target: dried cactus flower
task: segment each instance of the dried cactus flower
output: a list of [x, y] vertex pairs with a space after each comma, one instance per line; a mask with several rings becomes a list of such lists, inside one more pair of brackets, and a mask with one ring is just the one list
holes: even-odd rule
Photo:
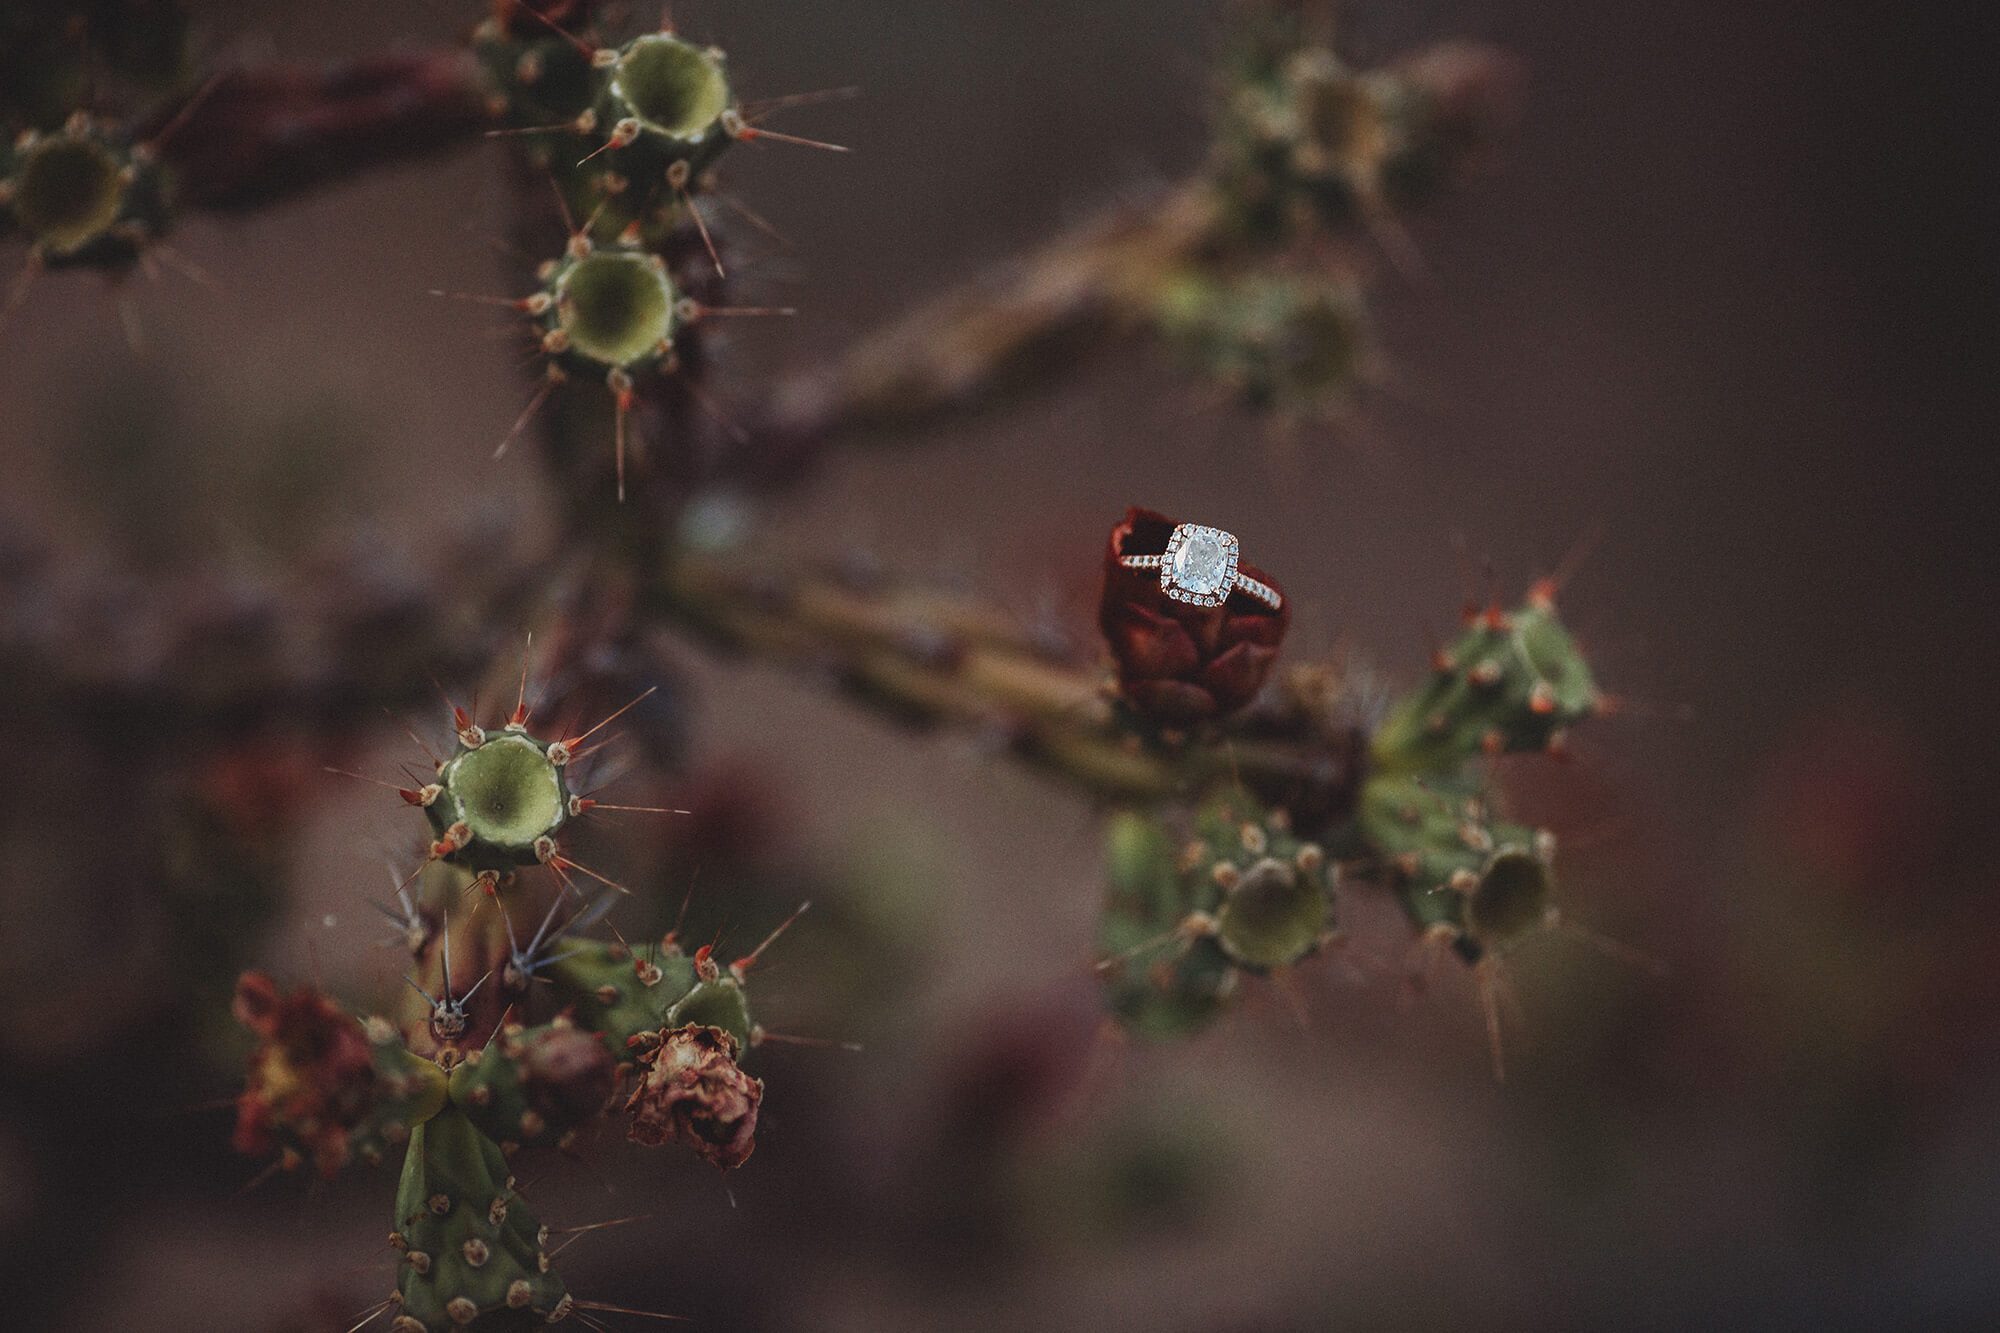
[[379, 1020], [364, 1024], [323, 994], [303, 986], [284, 996], [269, 976], [251, 971], [239, 980], [234, 1005], [237, 1018], [261, 1040], [250, 1060], [247, 1086], [237, 1100], [236, 1150], [263, 1157], [279, 1151], [287, 1163], [309, 1159], [322, 1175], [333, 1176], [356, 1155], [375, 1159], [444, 1103], [444, 1073], [404, 1050], [389, 1025]]
[[739, 1167], [751, 1156], [764, 1083], [744, 1073], [736, 1063], [737, 1040], [716, 1027], [693, 1025], [657, 1033], [657, 1043], [640, 1057], [646, 1072], [626, 1103], [631, 1122], [628, 1135], [636, 1142], [655, 1145], [673, 1141], [681, 1142], [724, 1171]]
[[[1171, 599], [1162, 592], [1157, 572], [1122, 566], [1120, 557], [1163, 553], [1176, 522], [1154, 511], [1133, 507], [1109, 535], [1098, 621], [1115, 659], [1121, 695], [1138, 715], [1157, 725], [1183, 727], [1221, 718], [1240, 710], [1256, 696], [1270, 672], [1291, 617], [1289, 598], [1276, 610], [1237, 590], [1219, 607], [1207, 608]], [[1280, 585], [1267, 572], [1245, 564], [1239, 571], [1283, 593]]]

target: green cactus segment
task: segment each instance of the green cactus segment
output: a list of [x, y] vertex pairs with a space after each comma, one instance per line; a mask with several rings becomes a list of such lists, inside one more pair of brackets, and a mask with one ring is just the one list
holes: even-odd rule
[[385, 1019], [371, 1017], [364, 1025], [375, 1070], [375, 1097], [368, 1114], [353, 1132], [350, 1142], [353, 1152], [371, 1165], [379, 1165], [393, 1148], [406, 1144], [415, 1128], [437, 1114], [447, 1102], [447, 1075], [440, 1066], [407, 1050], [394, 1026]]
[[544, 31], [526, 39], [491, 20], [475, 33], [474, 48], [492, 83], [494, 111], [522, 134], [530, 165], [551, 175], [574, 217], [588, 218], [587, 237], [602, 244], [635, 234], [644, 246], [658, 248], [686, 219], [687, 197], [701, 188], [703, 175], [746, 130], [726, 72], [724, 53], [663, 33], [646, 34], [624, 46], [587, 53]]
[[709, 961], [704, 950], [691, 957], [670, 943], [657, 950], [633, 951], [622, 944], [590, 943], [554, 964], [547, 973], [559, 994], [574, 1006], [577, 1023], [603, 1034], [611, 1054], [622, 1063], [634, 1063], [639, 1053], [630, 1045], [632, 1037], [693, 1024], [720, 1028], [746, 1050], [751, 1044], [754, 1025], [743, 984], [735, 975]]
[[1440, 172], [1433, 100], [1408, 70], [1359, 71], [1342, 60], [1308, 24], [1284, 15], [1258, 25], [1238, 57], [1218, 119], [1212, 176], [1235, 234], [1253, 245], [1276, 248], [1316, 231], [1348, 229], [1394, 206], [1419, 199]]
[[50, 264], [87, 263], [119, 264], [135, 260], [146, 244], [165, 228], [165, 211], [158, 174], [146, 156], [103, 134], [81, 116], [57, 134], [23, 134], [11, 154], [0, 180], [0, 203], [14, 227]]
[[670, 357], [678, 322], [679, 295], [664, 265], [656, 256], [634, 251], [594, 251], [562, 264], [550, 286], [552, 328], [560, 330], [562, 346], [575, 357], [600, 366], [628, 370], [653, 367]]
[[1260, 274], [1223, 277], [1191, 269], [1164, 284], [1157, 311], [1161, 330], [1193, 365], [1234, 391], [1249, 407], [1326, 418], [1346, 410], [1362, 383], [1370, 341], [1365, 304], [1358, 286], [1344, 275], [1328, 272]]
[[650, 133], [686, 143], [697, 143], [716, 135], [726, 134], [721, 121], [734, 103], [720, 50], [701, 48], [669, 34], [650, 34], [634, 40], [619, 53], [610, 77], [608, 92], [621, 109]]
[[549, 745], [512, 728], [501, 733], [462, 733], [458, 749], [439, 771], [438, 791], [424, 808], [438, 839], [451, 844], [444, 859], [474, 870], [501, 872], [543, 860], [549, 844], [568, 816], [571, 794]]
[[1331, 925], [1333, 876], [1322, 847], [1294, 836], [1281, 811], [1260, 811], [1245, 798], [1211, 802], [1196, 819], [1196, 840], [1182, 853], [1181, 872], [1197, 883], [1208, 882], [1218, 890], [1213, 913], [1216, 943], [1233, 962], [1255, 973], [1293, 965], [1319, 949]]
[[603, 1111], [612, 1093], [614, 1064], [601, 1036], [561, 1020], [533, 1028], [508, 1027], [485, 1049], [470, 1052], [450, 1074], [449, 1099], [483, 1134], [506, 1147], [532, 1147], [560, 1144], [568, 1134]]
[[1289, 965], [1312, 952], [1328, 928], [1332, 912], [1325, 889], [1292, 863], [1267, 856], [1254, 863], [1228, 892], [1216, 914], [1218, 943], [1233, 960], [1248, 967], [1267, 969]]
[[1470, 776], [1431, 779], [1379, 774], [1364, 789], [1359, 819], [1361, 835], [1378, 858], [1405, 911], [1421, 929], [1442, 929], [1469, 962], [1506, 947], [1546, 927], [1552, 915], [1554, 838], [1548, 832], [1494, 818], [1489, 800]]
[[1541, 592], [1511, 614], [1492, 611], [1473, 616], [1461, 639], [1440, 654], [1432, 678], [1395, 708], [1373, 739], [1376, 767], [1385, 772], [1448, 772], [1473, 756], [1560, 749], [1569, 728], [1599, 711], [1602, 702], [1587, 662], [1557, 615], [1551, 598]]
[[498, 19], [487, 19], [473, 33], [472, 46], [493, 87], [493, 110], [518, 128], [561, 127], [567, 131], [601, 99], [604, 79], [588, 53], [569, 41], [545, 30], [527, 40], [511, 37]]
[[414, 1130], [398, 1190], [392, 1242], [401, 1253], [398, 1284], [402, 1319], [435, 1333], [472, 1326], [495, 1333], [536, 1328], [568, 1313], [572, 1303], [559, 1276], [548, 1269], [538, 1221], [516, 1192], [500, 1147], [455, 1108], [448, 1108]]
[[1109, 905], [1099, 934], [1109, 1009], [1132, 1031], [1170, 1038], [1200, 1029], [1219, 1014], [1245, 972], [1259, 975], [1296, 964], [1320, 949], [1332, 928], [1332, 872], [1320, 847], [1297, 839], [1279, 815], [1248, 810], [1239, 802], [1219, 801], [1198, 817], [1196, 839], [1178, 853], [1165, 828], [1148, 816], [1128, 812], [1113, 819], [1108, 836]]

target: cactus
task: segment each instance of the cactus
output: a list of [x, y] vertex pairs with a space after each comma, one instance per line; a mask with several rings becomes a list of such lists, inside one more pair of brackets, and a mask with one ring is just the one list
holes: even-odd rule
[[1542, 584], [1516, 611], [1504, 612], [1497, 606], [1467, 613], [1465, 631], [1455, 643], [1437, 653], [1432, 678], [1398, 705], [1374, 736], [1374, 754], [1379, 767], [1400, 772], [1438, 772], [1477, 756], [1562, 750], [1568, 729], [1602, 709], [1602, 701], [1587, 663], [1557, 615], [1552, 585]]
[[1415, 924], [1449, 942], [1468, 962], [1475, 962], [1546, 926], [1551, 919], [1555, 839], [1552, 833], [1495, 818], [1492, 797], [1465, 776], [1431, 779], [1384, 774], [1367, 784], [1360, 819], [1361, 834], [1383, 859], [1382, 871]]
[[476, 1325], [489, 1330], [529, 1329], [564, 1319], [576, 1304], [550, 1265], [544, 1246], [547, 1234], [520, 1196], [500, 1148], [455, 1107], [445, 1109], [414, 1128], [397, 1190], [391, 1244], [399, 1251], [397, 1315], [390, 1326], [399, 1333], [436, 1333]]
[[[1097, 942], [1105, 1004], [1128, 1029], [1169, 1039], [1226, 1014], [1232, 999], [1263, 979], [1282, 985], [1341, 942], [1337, 896], [1391, 892], [1423, 936], [1449, 944], [1490, 977], [1494, 960], [1554, 920], [1551, 836], [1502, 819], [1497, 755], [1561, 750], [1569, 729], [1603, 709], [1589, 668], [1545, 586], [1517, 611], [1472, 614], [1459, 641], [1389, 712], [1375, 710], [1367, 677], [1349, 662], [1285, 660], [1289, 596], [1279, 606], [1169, 604], [1118, 557], [1160, 551], [1173, 524], [1135, 505], [1101, 548], [1100, 651], [964, 589], [890, 577], [866, 563], [751, 554], [733, 505], [741, 491], [794, 484], [825, 445], [855, 428], [917, 425], [1027, 372], [1136, 332], [1174, 345], [1255, 409], [1311, 421], [1351, 412], [1367, 389], [1375, 359], [1369, 309], [1386, 261], [1409, 269], [1415, 258], [1397, 219], [1439, 186], [1457, 181], [1490, 140], [1501, 82], [1492, 53], [1456, 49], [1358, 71], [1290, 0], [1252, 2], [1249, 33], [1224, 67], [1208, 154], [1191, 174], [1032, 253], [1021, 265], [760, 396], [769, 406], [725, 448], [711, 446], [702, 325], [730, 306], [715, 178], [725, 152], [762, 139], [804, 142], [762, 127], [793, 99], [744, 103], [721, 51], [668, 31], [604, 39], [588, 0], [499, 0], [467, 44], [324, 69], [276, 66], [214, 74], [190, 88], [176, 6], [95, 0], [161, 22], [119, 28], [118, 97], [98, 97], [80, 59], [14, 79], [16, 51], [70, 50], [71, 31], [0, 6], [0, 226], [29, 249], [29, 271], [74, 265], [119, 270], [167, 251], [170, 228], [190, 209], [250, 210], [391, 160], [504, 134], [517, 151], [517, 233], [543, 263], [499, 300], [533, 338], [545, 378], [516, 434], [561, 390], [543, 454], [562, 509], [560, 560], [493, 551], [490, 533], [510, 525], [439, 517], [472, 535], [441, 563], [376, 556], [290, 587], [191, 577], [192, 596], [162, 579], [117, 596], [44, 579], [32, 560], [0, 559], [0, 663], [17, 689], [3, 706], [21, 714], [140, 719], [172, 743], [140, 760], [161, 767], [190, 739], [236, 743], [302, 732], [331, 751], [434, 665], [468, 677], [496, 660], [501, 625], [551, 621], [566, 665], [617, 647], [652, 674], [673, 634], [791, 666], [900, 724], [958, 730], [1093, 801], [1114, 805], [1107, 839], [1110, 893]], [[725, 1171], [743, 1166], [754, 1148], [766, 1086], [744, 1066], [769, 1037], [752, 1013], [749, 976], [773, 938], [732, 963], [683, 947], [678, 927], [633, 946], [609, 926], [633, 889], [574, 859], [574, 826], [592, 812], [659, 809], [601, 803], [585, 768], [647, 691], [587, 729], [533, 730], [524, 671], [518, 703], [492, 726], [454, 707], [449, 748], [426, 776], [389, 784], [425, 817], [422, 861], [395, 885], [390, 943], [408, 956], [409, 992], [395, 1015], [361, 1018], [318, 991], [241, 978], [236, 1011], [255, 1038], [239, 1100], [237, 1145], [281, 1168], [330, 1174], [405, 1151], [393, 1222], [399, 1291], [381, 1309], [395, 1328], [527, 1327], [585, 1309], [550, 1266], [545, 1234], [507, 1174], [516, 1155], [573, 1147], [579, 1132], [608, 1112], [632, 1140], [679, 1144]], [[646, 505], [612, 506], [601, 463], [579, 475], [572, 462], [609, 401], [616, 423], [616, 499], [625, 500], [629, 417], [644, 444]], [[106, 669], [91, 627], [115, 620], [148, 652]], [[226, 671], [190, 670], [188, 652], [220, 633], [237, 647]], [[225, 813], [244, 819], [266, 771], [252, 765]]]
[[[406, 1144], [392, 1243], [402, 1252], [394, 1327], [503, 1329], [556, 1321], [580, 1305], [550, 1269], [537, 1224], [518, 1199], [505, 1163], [521, 1150], [569, 1147], [576, 1132], [615, 1106], [625, 1112], [630, 1138], [645, 1144], [679, 1143], [725, 1170], [741, 1166], [752, 1154], [764, 1085], [737, 1064], [766, 1035], [753, 1019], [746, 992], [749, 973], [792, 922], [787, 920], [749, 953], [724, 966], [707, 945], [685, 953], [674, 930], [646, 949], [584, 937], [629, 890], [568, 858], [559, 845], [568, 821], [599, 809], [670, 814], [661, 808], [605, 805], [572, 790], [574, 769], [602, 748], [591, 739], [654, 693], [652, 688], [578, 734], [542, 741], [529, 731], [528, 672], [524, 667], [517, 702], [499, 726], [487, 729], [465, 708], [450, 708], [455, 748], [434, 758], [436, 781], [397, 792], [425, 813], [433, 837], [416, 872], [397, 883], [395, 902], [381, 907], [396, 928], [388, 943], [417, 960], [409, 986], [423, 1002], [407, 1032], [379, 1016], [360, 1021], [313, 989], [286, 995], [259, 973], [240, 980], [236, 1014], [259, 1039], [238, 1104], [237, 1148], [293, 1170], [310, 1161], [326, 1176]], [[573, 871], [603, 883], [597, 899], [587, 901]], [[515, 922], [532, 906], [540, 923], [525, 937]], [[493, 964], [470, 982], [468, 962]]]
[[1207, 802], [1195, 818], [1192, 838], [1177, 853], [1166, 830], [1151, 817], [1129, 812], [1114, 820], [1108, 835], [1109, 902], [1100, 939], [1110, 1008], [1132, 1029], [1154, 1035], [1178, 1035], [1208, 1024], [1237, 990], [1242, 974], [1269, 976], [1302, 962], [1333, 940], [1335, 871], [1321, 846], [1297, 838], [1283, 810], [1263, 810], [1243, 797], [1229, 796]]

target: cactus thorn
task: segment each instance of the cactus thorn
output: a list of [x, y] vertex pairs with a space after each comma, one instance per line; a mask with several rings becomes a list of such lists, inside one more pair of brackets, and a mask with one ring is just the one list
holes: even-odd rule
[[743, 981], [748, 971], [754, 967], [764, 952], [784, 934], [811, 906], [810, 900], [804, 902], [749, 953], [732, 962], [729, 967], [730, 974], [739, 982]]

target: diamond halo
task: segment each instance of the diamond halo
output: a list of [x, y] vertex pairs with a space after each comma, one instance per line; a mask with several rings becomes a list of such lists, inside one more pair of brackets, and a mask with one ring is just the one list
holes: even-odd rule
[[1238, 540], [1233, 534], [1207, 526], [1183, 523], [1176, 526], [1160, 559], [1161, 590], [1170, 598], [1196, 605], [1213, 607], [1223, 604], [1236, 582], [1239, 551]]

